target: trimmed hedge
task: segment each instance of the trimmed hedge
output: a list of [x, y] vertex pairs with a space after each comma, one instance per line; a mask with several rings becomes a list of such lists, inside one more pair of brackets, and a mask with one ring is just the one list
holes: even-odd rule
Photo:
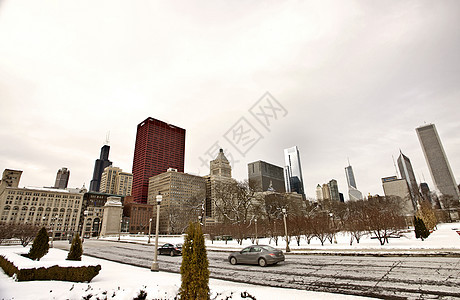
[[19, 269], [12, 263], [0, 255], [0, 265], [6, 274], [10, 276], [16, 275], [17, 281], [49, 280], [67, 281], [76, 282], [89, 282], [98, 274], [101, 269], [101, 265], [93, 266], [71, 267], [52, 266], [48, 268], [40, 267], [41, 268], [23, 269]]

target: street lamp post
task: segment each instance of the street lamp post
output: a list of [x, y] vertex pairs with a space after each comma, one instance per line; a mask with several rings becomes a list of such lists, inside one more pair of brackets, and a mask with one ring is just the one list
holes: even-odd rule
[[258, 236], [257, 231], [257, 218], [255, 218], [254, 222], [255, 220], [255, 239], [257, 246], [258, 244], [258, 238], [257, 234]]
[[121, 216], [120, 223], [119, 232], [118, 237], [118, 241], [120, 241], [121, 232], [123, 219], [122, 218]]
[[288, 237], [287, 229], [286, 218], [287, 213], [285, 208], [282, 209], [284, 225], [285, 231], [286, 247], [286, 252], [290, 252]]
[[53, 248], [54, 246], [54, 239], [56, 228], [56, 222], [58, 218], [56, 217], [57, 213], [55, 216], [55, 217], [52, 218], [53, 222], [53, 226], [51, 239], [51, 243], [50, 248]]
[[148, 240], [148, 244], [150, 244], [151, 232], [151, 228], [152, 218], [150, 218], [149, 221], [149, 229]]
[[154, 256], [154, 260], [151, 267], [151, 271], [155, 271], [157, 272], [159, 271], [159, 267], [157, 259], [158, 257], [158, 240], [159, 228], [160, 208], [160, 204], [162, 200], [162, 196], [163, 195], [159, 194], [156, 196], [157, 206], [156, 226], [155, 241]]
[[97, 239], [101, 238], [100, 237], [101, 231], [101, 227], [102, 223], [101, 219], [99, 219], [98, 228], [98, 230]]
[[86, 224], [88, 212], [86, 209], [84, 212], [84, 218], [83, 222], [82, 235], [81, 240], [82, 238], [82, 243], [84, 241], [85, 233]]

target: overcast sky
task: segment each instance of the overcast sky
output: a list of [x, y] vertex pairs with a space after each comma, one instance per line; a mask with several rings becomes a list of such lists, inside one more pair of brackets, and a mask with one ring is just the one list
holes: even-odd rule
[[[210, 159], [207, 154], [217, 141], [234, 158], [233, 175], [238, 179], [247, 178], [247, 163], [262, 160], [284, 166], [283, 148], [299, 146], [307, 196], [315, 197], [315, 186], [335, 178], [341, 191], [348, 199], [345, 172], [348, 157], [354, 170], [358, 188], [365, 194], [383, 194], [380, 178], [395, 175], [392, 156], [397, 159], [400, 148], [411, 160], [417, 177], [434, 187], [415, 130], [426, 122], [436, 125], [456, 179], [460, 182], [460, 1], [112, 1], [42, 1], [0, 0], [0, 168], [24, 170], [20, 186], [52, 186], [58, 169], [65, 166], [71, 170], [69, 187], [89, 186], [95, 162], [110, 130], [110, 160], [125, 171], [131, 171], [137, 125], [149, 116], [187, 129], [185, 172], [207, 175], [210, 169], [201, 163]], [[277, 101], [270, 102], [276, 109], [276, 119], [250, 113], [267, 106], [262, 97], [268, 91]], [[250, 128], [253, 137], [238, 140], [232, 129]], [[270, 121], [264, 127], [258, 120]]]

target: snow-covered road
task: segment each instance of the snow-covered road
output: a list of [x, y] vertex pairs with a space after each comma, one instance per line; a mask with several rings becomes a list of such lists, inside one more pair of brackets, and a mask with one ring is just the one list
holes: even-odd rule
[[[208, 255], [211, 277], [233, 281], [278, 287], [283, 287], [307, 290], [376, 297], [413, 298], [425, 297], [432, 298], [445, 298], [460, 297], [460, 259], [456, 257], [406, 257], [332, 256], [310, 255], [287, 255], [286, 262], [264, 268], [257, 266], [238, 265], [233, 266], [226, 261], [227, 253], [209, 251]], [[133, 265], [150, 268], [153, 258], [153, 246], [97, 240], [84, 240], [84, 254]], [[182, 257], [159, 256], [160, 267], [161, 271], [179, 272]], [[69, 244], [65, 242], [55, 242], [56, 247], [68, 250]]]

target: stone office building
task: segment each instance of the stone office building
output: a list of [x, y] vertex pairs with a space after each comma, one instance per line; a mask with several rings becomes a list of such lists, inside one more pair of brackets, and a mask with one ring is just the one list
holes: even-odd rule
[[0, 222], [9, 223], [30, 224], [40, 226], [44, 226], [54, 233], [55, 238], [66, 238], [72, 235], [79, 230], [80, 216], [85, 189], [66, 189], [27, 187], [19, 188], [19, 182], [22, 171], [5, 169], [3, 173], [2, 179], [0, 183]]

